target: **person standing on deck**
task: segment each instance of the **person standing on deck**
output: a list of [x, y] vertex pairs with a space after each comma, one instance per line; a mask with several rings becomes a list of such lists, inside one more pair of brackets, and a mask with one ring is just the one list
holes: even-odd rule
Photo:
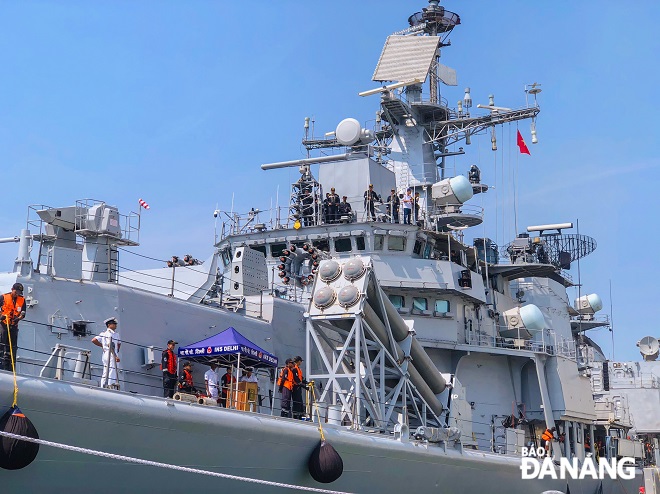
[[162, 352], [161, 368], [163, 372], [163, 388], [164, 392], [163, 396], [166, 398], [173, 398], [173, 397], [177, 383], [177, 358], [174, 352], [175, 346], [179, 343], [173, 340], [169, 340], [167, 344], [167, 349]]
[[101, 382], [102, 387], [109, 388], [119, 389], [117, 377], [117, 363], [121, 361], [118, 355], [121, 344], [120, 336], [117, 330], [118, 321], [113, 317], [105, 320], [106, 330], [93, 338], [92, 339], [93, 344], [102, 348], [103, 352], [102, 363], [103, 361], [103, 372]]
[[303, 395], [303, 389], [307, 382], [303, 378], [303, 373], [300, 366], [303, 361], [302, 356], [297, 356], [293, 359], [294, 365], [293, 369], [294, 377], [294, 383], [292, 395], [293, 407], [293, 412], [292, 414], [294, 419], [302, 419], [304, 413], [305, 405]]
[[10, 292], [3, 295], [0, 304], [0, 369], [12, 371], [15, 365], [17, 349], [18, 333], [18, 322], [24, 318], [26, 313], [25, 300], [23, 296], [23, 285], [20, 283], [14, 283]]
[[219, 397], [219, 377], [217, 371], [217, 365], [214, 363], [209, 364], [210, 368], [211, 369], [207, 370], [204, 376], [206, 389], [206, 393], [207, 397], [211, 398], [218, 401]]
[[293, 366], [294, 368], [293, 360], [289, 358], [290, 359], [286, 359], [285, 366], [282, 370], [277, 382], [280, 392], [282, 396], [281, 401], [281, 416], [291, 418], [291, 402], [294, 385], [294, 373]]

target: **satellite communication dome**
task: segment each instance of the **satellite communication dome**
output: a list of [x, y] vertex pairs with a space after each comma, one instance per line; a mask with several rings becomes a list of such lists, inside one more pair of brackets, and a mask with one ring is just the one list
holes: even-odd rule
[[360, 123], [355, 118], [346, 118], [339, 123], [335, 131], [336, 140], [341, 144], [345, 146], [351, 146], [361, 141], [365, 143], [371, 142], [374, 138], [374, 135], [372, 131], [367, 129], [363, 129]]
[[641, 355], [643, 356], [645, 360], [653, 360], [657, 359], [660, 349], [660, 344], [657, 339], [651, 336], [646, 336], [636, 343], [640, 350]]
[[520, 316], [524, 325], [527, 329], [536, 330], [542, 330], [545, 326], [545, 320], [542, 312], [537, 306], [532, 304], [528, 304], [520, 308]]
[[461, 175], [451, 178], [445, 179], [437, 183], [432, 186], [432, 196], [435, 201], [440, 204], [462, 204], [473, 197], [474, 192], [472, 186], [467, 178]]
[[575, 300], [574, 305], [577, 312], [581, 314], [593, 314], [601, 310], [603, 306], [602, 300], [599, 295], [595, 294], [590, 294], [579, 297]]

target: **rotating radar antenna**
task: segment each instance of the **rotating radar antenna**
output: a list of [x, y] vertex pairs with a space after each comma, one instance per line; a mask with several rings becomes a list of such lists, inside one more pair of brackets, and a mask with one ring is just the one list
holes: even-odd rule
[[426, 33], [432, 35], [437, 35], [441, 33], [449, 33], [461, 22], [458, 14], [446, 10], [439, 4], [439, 0], [429, 0], [429, 7], [410, 16], [408, 21], [412, 29], [416, 28], [422, 30]]
[[550, 234], [539, 237], [545, 242], [545, 247], [548, 254], [548, 259], [551, 264], [565, 269], [569, 269], [570, 263], [587, 256], [595, 250], [597, 246], [596, 240], [588, 236], [576, 234]]
[[[561, 229], [573, 227], [571, 223], [565, 224], [535, 226], [526, 228], [528, 232], [539, 232], [539, 236], [532, 237], [527, 233], [521, 235], [502, 249], [504, 257], [509, 257], [513, 263], [522, 259], [526, 262], [535, 262], [543, 264], [550, 264], [562, 269], [570, 269], [571, 263], [588, 255], [596, 249], [597, 244], [595, 239], [586, 235], [561, 233]], [[557, 230], [557, 233], [543, 233], [548, 230]]]

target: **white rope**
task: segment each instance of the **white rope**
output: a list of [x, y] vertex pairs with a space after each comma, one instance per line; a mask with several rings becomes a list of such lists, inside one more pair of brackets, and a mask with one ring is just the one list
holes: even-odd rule
[[318, 488], [301, 486], [233, 475], [180, 466], [136, 458], [78, 447], [24, 436], [2, 431], [0, 431], [0, 436], [21, 440], [61, 449], [133, 463], [185, 472], [189, 473], [200, 474], [251, 483], [304, 491], [331, 494], [351, 494], [346, 492], [322, 489]]

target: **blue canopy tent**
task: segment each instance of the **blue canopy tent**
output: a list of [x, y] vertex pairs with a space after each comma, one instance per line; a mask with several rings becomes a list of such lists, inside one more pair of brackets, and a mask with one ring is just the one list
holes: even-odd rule
[[278, 358], [258, 346], [246, 338], [232, 327], [204, 340], [178, 348], [178, 358], [206, 364], [214, 363], [221, 366], [240, 365], [242, 362], [245, 366], [260, 367], [278, 367]]
[[[245, 337], [231, 326], [225, 330], [215, 335], [187, 346], [179, 347], [178, 354], [179, 358], [208, 365], [213, 363], [222, 367], [231, 367], [231, 375], [235, 366], [238, 371], [242, 365], [258, 368], [264, 368], [268, 367], [277, 368], [278, 364], [278, 358], [258, 346]], [[237, 374], [235, 392], [238, 396], [238, 376]], [[231, 401], [231, 389], [230, 391], [230, 403]]]

